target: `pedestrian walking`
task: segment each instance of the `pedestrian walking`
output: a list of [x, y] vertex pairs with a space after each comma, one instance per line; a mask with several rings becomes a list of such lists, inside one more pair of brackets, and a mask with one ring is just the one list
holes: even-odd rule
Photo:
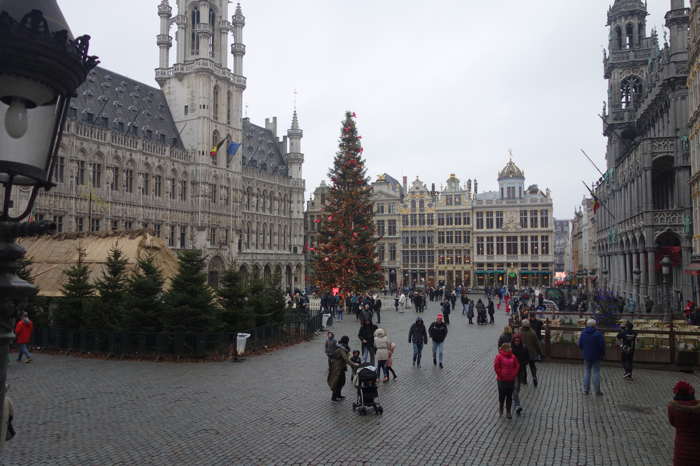
[[467, 315], [468, 320], [470, 325], [473, 325], [474, 311], [475, 304], [473, 300], [469, 300], [468, 304]]
[[377, 324], [381, 324], [381, 313], [380, 315], [382, 303], [380, 298], [379, 297], [375, 297], [374, 302], [374, 312], [376, 316], [377, 322]]
[[493, 301], [489, 300], [488, 305], [489, 322], [490, 324], [494, 324], [495, 323], [494, 316], [495, 310]]
[[673, 389], [674, 397], [667, 408], [669, 422], [676, 430], [674, 445], [673, 466], [696, 466], [700, 464], [700, 403], [696, 400], [694, 387], [685, 381], [679, 381]]
[[29, 318], [27, 312], [23, 312], [22, 317], [17, 323], [15, 328], [16, 342], [19, 346], [19, 352], [17, 362], [21, 362], [23, 354], [26, 357], [26, 363], [31, 363], [32, 359], [31, 354], [28, 349], [32, 337], [33, 329], [33, 323]]
[[434, 365], [438, 364], [438, 358], [439, 360], [439, 367], [443, 369], [443, 354], [444, 344], [448, 331], [447, 326], [443, 320], [443, 314], [439, 313], [437, 316], [436, 321], [431, 324], [429, 328], [429, 334], [432, 341], [432, 352]]
[[497, 345], [497, 348], [500, 348], [503, 343], [511, 343], [512, 341], [513, 336], [513, 332], [511, 327], [507, 325], [506, 327], [505, 325], [503, 332], [499, 337]]
[[486, 324], [486, 308], [482, 300], [480, 299], [479, 299], [476, 305], [477, 315], [477, 323], [478, 325], [482, 325]]
[[379, 379], [383, 370], [384, 378], [383, 382], [387, 382], [389, 379], [389, 374], [387, 366], [387, 362], [389, 358], [391, 349], [391, 341], [383, 328], [377, 328], [374, 333], [374, 346], [376, 351], [377, 371], [377, 379]]
[[449, 299], [445, 298], [442, 304], [442, 311], [444, 318], [445, 324], [449, 326], [450, 322], [451, 307]]
[[404, 309], [405, 309], [406, 305], [406, 295], [403, 293], [402, 293], [399, 298], [399, 303], [401, 308]]
[[330, 372], [332, 363], [332, 359], [334, 355], [335, 351], [337, 347], [337, 342], [335, 338], [334, 333], [329, 331], [325, 342], [325, 353], [328, 359], [329, 372]]
[[397, 375], [393, 368], [393, 356], [395, 352], [397, 346], [395, 343], [391, 342], [390, 346], [389, 357], [387, 361], [386, 366], [387, 370], [392, 374], [394, 381], [397, 377]]
[[423, 346], [425, 344], [427, 344], [427, 332], [425, 326], [421, 317], [417, 317], [415, 322], [411, 327], [409, 331], [408, 341], [413, 347], [413, 360], [412, 364], [420, 368]]
[[375, 361], [374, 337], [374, 333], [377, 328], [371, 321], [363, 321], [358, 333], [358, 337], [361, 343], [362, 359], [363, 363], [371, 362], [373, 366]]
[[633, 330], [633, 324], [631, 321], [627, 321], [624, 328], [618, 334], [616, 338], [619, 344], [623, 369], [624, 373], [623, 377], [627, 380], [632, 380], [632, 375], [634, 355], [636, 346], [637, 332]]
[[512, 416], [511, 412], [513, 400], [513, 394], [515, 383], [520, 367], [517, 359], [511, 350], [511, 345], [505, 342], [500, 348], [497, 356], [494, 361], [494, 370], [496, 374], [499, 398], [499, 416], [503, 416], [504, 404], [506, 409], [506, 418], [511, 420]]
[[600, 385], [601, 380], [600, 373], [600, 363], [605, 354], [605, 341], [601, 332], [596, 329], [596, 321], [590, 318], [587, 322], [587, 326], [581, 333], [578, 345], [583, 354], [584, 364], [583, 393], [587, 396], [590, 392], [591, 378], [596, 395], [602, 396]]
[[515, 379], [513, 395], [513, 402], [516, 414], [521, 416], [522, 408], [519, 395], [521, 386], [524, 379], [525, 379], [526, 369], [530, 359], [527, 347], [523, 344], [521, 335], [517, 334], [513, 336], [511, 346], [512, 352], [518, 360], [519, 366], [518, 377]]
[[346, 378], [345, 374], [347, 370], [347, 366], [358, 367], [354, 362], [350, 361], [349, 355], [350, 351], [349, 346], [349, 340], [348, 336], [344, 336], [340, 339], [333, 356], [331, 368], [329, 372], [327, 382], [332, 392], [332, 401], [341, 401], [346, 397], [342, 396], [342, 389], [346, 382]]
[[394, 298], [394, 303], [395, 311], [397, 311], [397, 313], [399, 309], [400, 299], [398, 295], [397, 294]]
[[462, 314], [464, 317], [467, 313], [468, 309], [469, 299], [466, 293], [462, 293], [460, 297], [460, 300], [462, 304]]
[[[530, 320], [526, 319], [521, 322], [522, 327], [520, 332], [523, 343], [527, 348], [529, 353], [529, 360], [528, 364], [532, 376], [533, 384], [536, 388], [538, 385], [536, 361], [542, 358], [542, 351], [540, 342], [533, 330], [530, 328]], [[525, 376], [522, 384], [527, 384], [527, 377]]]

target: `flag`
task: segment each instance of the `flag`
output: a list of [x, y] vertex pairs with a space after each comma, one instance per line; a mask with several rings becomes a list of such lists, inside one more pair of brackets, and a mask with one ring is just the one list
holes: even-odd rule
[[230, 141], [227, 146], [227, 161], [230, 162], [230, 160], [234, 157], [238, 150], [241, 145], [242, 144], [232, 141]]
[[219, 150], [225, 141], [225, 138], [224, 138], [215, 146], [210, 150], [210, 156], [212, 157], [216, 157], [218, 153]]
[[596, 214], [597, 210], [601, 207], [601, 203], [598, 198], [594, 196], [594, 200], [592, 208], [593, 210], [594, 215]]

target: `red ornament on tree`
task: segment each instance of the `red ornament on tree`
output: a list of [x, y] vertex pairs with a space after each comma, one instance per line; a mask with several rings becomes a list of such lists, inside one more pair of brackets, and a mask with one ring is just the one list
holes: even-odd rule
[[357, 117], [355, 112], [353, 112], [352, 115], [353, 118], [356, 118]]

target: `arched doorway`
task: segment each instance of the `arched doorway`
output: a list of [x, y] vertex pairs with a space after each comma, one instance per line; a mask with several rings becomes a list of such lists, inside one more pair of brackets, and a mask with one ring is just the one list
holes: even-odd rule
[[260, 278], [260, 267], [258, 264], [254, 264], [252, 270], [252, 279], [255, 280], [259, 280]]
[[241, 278], [242, 283], [247, 284], [249, 280], [249, 270], [247, 265], [243, 264], [240, 268], [239, 271]]
[[224, 261], [219, 256], [215, 256], [209, 261], [208, 274], [208, 285], [214, 288], [218, 288], [220, 284], [220, 280], [223, 273], [225, 269]]
[[[674, 232], [670, 230], [666, 230], [656, 237], [656, 273], [658, 287], [661, 293], [657, 298], [657, 302], [665, 303], [678, 309], [682, 309], [682, 298], [681, 294], [682, 286], [682, 273], [683, 263], [681, 243], [680, 237]], [[664, 273], [664, 268], [661, 264], [664, 257], [668, 257], [671, 261], [671, 265], [666, 276]]]
[[271, 268], [269, 264], [264, 265], [263, 274], [263, 278], [266, 284], [270, 284], [272, 281], [272, 272]]
[[303, 291], [304, 287], [303, 280], [303, 273], [302, 266], [298, 264], [297, 264], [294, 271], [294, 287], [302, 291]]
[[292, 269], [290, 265], [285, 266], [285, 274], [286, 288], [287, 292], [291, 292], [294, 290], [292, 289], [293, 283], [293, 276]]
[[275, 287], [282, 288], [283, 280], [283, 274], [281, 265], [277, 264], [275, 267], [273, 275], [273, 284]]

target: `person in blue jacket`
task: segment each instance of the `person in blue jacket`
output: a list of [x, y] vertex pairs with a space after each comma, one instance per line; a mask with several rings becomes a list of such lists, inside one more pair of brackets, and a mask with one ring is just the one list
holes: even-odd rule
[[587, 326], [581, 333], [578, 345], [583, 354], [584, 364], [583, 393], [587, 396], [590, 392], [591, 378], [593, 383], [594, 390], [597, 396], [602, 396], [600, 385], [600, 364], [605, 355], [605, 342], [603, 334], [596, 328], [596, 321], [590, 318], [587, 322]]

